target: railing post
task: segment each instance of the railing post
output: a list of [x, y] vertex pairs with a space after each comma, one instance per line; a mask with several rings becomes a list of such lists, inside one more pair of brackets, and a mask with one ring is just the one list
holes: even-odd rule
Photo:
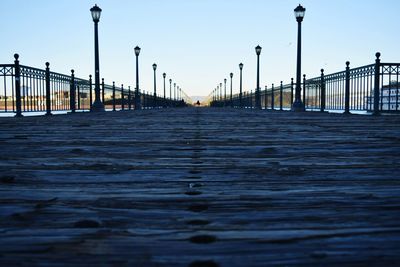
[[320, 77], [321, 98], [320, 111], [323, 112], [325, 111], [326, 105], [326, 95], [325, 82], [324, 73], [324, 69], [321, 69], [321, 79]]
[[123, 84], [121, 84], [121, 110], [123, 111], [125, 106], [124, 103], [125, 102], [124, 99], [124, 91]]
[[293, 103], [294, 89], [294, 78], [291, 78], [291, 94], [290, 107], [292, 108]]
[[350, 66], [349, 68], [350, 63], [348, 60], [346, 63], [345, 80], [345, 109], [344, 114], [350, 114]]
[[[146, 109], [147, 102], [146, 99], [147, 101], [146, 96], [146, 91], [143, 91], [143, 108]], [[176, 104], [174, 100], [174, 106]]]
[[15, 117], [22, 117], [21, 98], [21, 88], [20, 73], [19, 56], [18, 54], [14, 54], [15, 62], [15, 75], [14, 73], [15, 79], [15, 87], [16, 105], [16, 113]]
[[306, 108], [308, 101], [306, 101], [306, 76], [307, 75], [303, 74], [303, 99], [304, 109], [302, 110], [306, 111]]
[[89, 95], [90, 109], [91, 111], [93, 99], [92, 92], [92, 75], [89, 75]]
[[250, 93], [250, 109], [253, 109], [253, 90], [251, 90]]
[[78, 84], [76, 87], [77, 97], [78, 102], [77, 100], [78, 111], [79, 110], [81, 109], [81, 105], [80, 92], [80, 87]]
[[104, 78], [102, 78], [102, 85], [101, 83], [102, 89], [102, 100], [104, 107], [104, 111], [105, 109], [105, 87]]
[[76, 102], [75, 97], [75, 80], [74, 71], [72, 68], [71, 73], [70, 91], [70, 109], [73, 114], [76, 110], [75, 103]]
[[274, 84], [272, 84], [271, 93], [271, 110], [274, 110]]
[[113, 104], [113, 111], [116, 111], [116, 106], [115, 91], [115, 83], [113, 80], [113, 86], [112, 88], [113, 92], [112, 90]]
[[267, 110], [267, 103], [268, 99], [267, 94], [267, 86], [265, 86], [265, 92], [264, 99], [265, 103], [264, 104], [265, 110]]
[[128, 86], [128, 109], [131, 110], [131, 93], [130, 86]]
[[378, 51], [376, 54], [375, 71], [374, 90], [374, 102], [373, 115], [380, 115], [379, 105], [380, 99], [380, 94], [379, 90], [380, 84], [380, 65], [381, 67], [380, 61], [380, 57], [381, 55]]
[[46, 88], [45, 87], [46, 93], [46, 114], [44, 115], [48, 116], [52, 115], [51, 110], [51, 99], [50, 82], [50, 71], [49, 67], [50, 63], [48, 62], [46, 62], [45, 80], [45, 84]]
[[283, 81], [281, 81], [280, 84], [280, 109], [282, 112], [283, 108]]

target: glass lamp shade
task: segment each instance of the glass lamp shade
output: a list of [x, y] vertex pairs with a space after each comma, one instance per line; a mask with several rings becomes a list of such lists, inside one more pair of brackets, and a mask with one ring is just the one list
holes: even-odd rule
[[222, 88], [222, 83], [220, 83], [220, 88]]
[[240, 63], [239, 66], [240, 70], [244, 69], [243, 68], [243, 63]]
[[234, 77], [233, 76], [233, 73], [230, 73], [230, 78]]
[[227, 79], [224, 79], [224, 83], [226, 83]]
[[154, 71], [155, 70], [157, 69], [157, 65], [154, 63], [152, 66]]
[[102, 9], [100, 8], [96, 5], [94, 6], [90, 9], [92, 17], [94, 22], [98, 22], [100, 18]]
[[294, 10], [295, 16], [297, 20], [302, 20], [304, 18], [306, 9], [299, 4], [299, 6], [297, 6]]
[[262, 48], [258, 45], [259, 46], [255, 47], [256, 54], [259, 55], [260, 55], [261, 51]]
[[166, 73], [163, 73], [163, 78], [166, 78]]
[[169, 79], [169, 82], [172, 83], [172, 79]]
[[141, 48], [137, 46], [134, 48], [135, 54], [137, 56], [139, 56], [141, 49]]

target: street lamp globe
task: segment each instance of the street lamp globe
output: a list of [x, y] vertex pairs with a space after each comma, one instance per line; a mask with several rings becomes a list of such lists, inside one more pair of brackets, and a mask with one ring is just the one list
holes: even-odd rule
[[244, 69], [243, 68], [243, 63], [240, 63], [239, 66], [240, 70]]
[[256, 54], [259, 55], [260, 55], [262, 47], [261, 47], [258, 45], [259, 46], [255, 47]]
[[135, 54], [137, 56], [139, 56], [141, 49], [141, 48], [137, 46], [134, 48]]
[[163, 73], [163, 77], [165, 80], [166, 76], [166, 73]]
[[154, 71], [155, 70], [157, 69], [157, 64], [154, 63], [152, 66]]
[[302, 6], [299, 3], [299, 7], [298, 5], [294, 10], [295, 16], [297, 21], [300, 22], [302, 21], [305, 15], [305, 13], [306, 9]]
[[233, 76], [233, 73], [230, 73], [230, 78], [234, 77]]
[[92, 17], [94, 22], [99, 22], [99, 21], [101, 14], [102, 9], [100, 8], [96, 5], [94, 6], [90, 9]]

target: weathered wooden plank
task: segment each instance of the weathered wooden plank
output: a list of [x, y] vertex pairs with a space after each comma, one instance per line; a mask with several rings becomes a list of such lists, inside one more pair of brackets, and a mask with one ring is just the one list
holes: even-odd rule
[[57, 266], [86, 264], [128, 266], [187, 266], [194, 263], [206, 266], [326, 265], [400, 265], [400, 180], [398, 176], [400, 168], [400, 117], [346, 116], [339, 114], [273, 112], [223, 109], [189, 108], [157, 111], [123, 112], [43, 117], [1, 118], [0, 131], [0, 218], [0, 266]]

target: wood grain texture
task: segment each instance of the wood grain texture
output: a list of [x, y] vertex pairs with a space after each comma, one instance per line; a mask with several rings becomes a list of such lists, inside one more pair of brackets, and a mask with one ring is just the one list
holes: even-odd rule
[[87, 113], [46, 117], [0, 118], [0, 266], [74, 266], [85, 265], [108, 266], [347, 266], [400, 266], [400, 116], [372, 116], [239, 110], [227, 109], [187, 108], [92, 114]]

